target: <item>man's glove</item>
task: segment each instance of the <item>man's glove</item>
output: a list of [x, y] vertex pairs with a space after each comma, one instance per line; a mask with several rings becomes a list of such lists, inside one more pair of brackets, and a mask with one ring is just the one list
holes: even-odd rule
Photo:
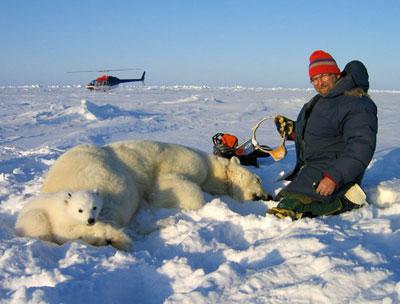
[[277, 115], [274, 119], [275, 124], [279, 133], [282, 138], [291, 139], [295, 138], [294, 137], [294, 121], [281, 115]]

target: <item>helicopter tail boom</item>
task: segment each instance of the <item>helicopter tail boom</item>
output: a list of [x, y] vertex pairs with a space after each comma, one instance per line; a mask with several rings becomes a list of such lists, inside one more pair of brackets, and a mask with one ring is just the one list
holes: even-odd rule
[[144, 83], [145, 78], [145, 74], [146, 72], [144, 71], [140, 79], [120, 79], [120, 83], [133, 82], [135, 82], [140, 81]]

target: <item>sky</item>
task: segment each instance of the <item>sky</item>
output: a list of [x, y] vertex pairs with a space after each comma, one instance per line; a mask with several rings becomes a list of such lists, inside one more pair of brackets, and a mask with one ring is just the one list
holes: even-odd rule
[[[84, 84], [101, 75], [96, 72], [91, 73], [71, 74], [67, 71], [130, 68], [140, 68], [146, 70], [146, 85], [180, 85], [185, 84], [215, 86], [282, 87], [311, 87], [308, 77], [308, 57], [314, 50], [321, 49], [332, 54], [341, 69], [351, 60], [361, 60], [366, 66], [370, 75], [371, 89], [400, 90], [400, 39], [400, 1], [314, 1], [220, 0], [197, 0], [97, 1], [0, 0], [0, 26], [2, 30], [0, 48], [0, 85], [50, 84]], [[111, 73], [120, 78], [140, 77], [140, 71]]]

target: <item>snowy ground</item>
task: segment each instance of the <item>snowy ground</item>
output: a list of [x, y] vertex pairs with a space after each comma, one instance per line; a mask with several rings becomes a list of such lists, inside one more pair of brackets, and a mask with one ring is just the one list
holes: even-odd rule
[[[359, 210], [338, 216], [296, 221], [279, 220], [264, 213], [274, 202], [253, 202], [241, 204], [227, 197], [207, 197], [208, 203], [199, 211], [159, 210], [141, 210], [129, 232], [136, 240], [131, 253], [119, 252], [111, 247], [95, 248], [80, 242], [73, 242], [58, 246], [33, 239], [13, 237], [13, 227], [18, 213], [28, 199], [39, 192], [43, 176], [57, 157], [67, 149], [81, 143], [103, 144], [126, 139], [148, 139], [178, 143], [211, 151], [211, 135], [221, 131], [236, 134], [242, 142], [250, 136], [250, 128], [262, 117], [279, 113], [295, 118], [302, 105], [314, 94], [312, 90], [288, 89], [181, 87], [121, 87], [108, 93], [90, 93], [79, 87], [50, 87], [28, 86], [24, 87], [0, 87], [0, 303], [276, 303], [400, 303], [400, 139], [398, 132], [398, 107], [400, 91], [370, 91], [379, 108], [379, 130], [377, 151], [365, 177], [364, 186], [368, 194], [369, 205]], [[289, 154], [285, 160], [275, 163], [270, 159], [264, 159], [259, 167], [251, 169], [262, 178], [265, 188], [273, 194], [283, 186], [275, 180], [294, 165], [294, 148], [289, 144]], [[265, 124], [259, 138], [261, 143], [273, 145], [277, 137], [272, 125]], [[140, 234], [137, 228], [159, 225], [160, 229], [148, 234]]]

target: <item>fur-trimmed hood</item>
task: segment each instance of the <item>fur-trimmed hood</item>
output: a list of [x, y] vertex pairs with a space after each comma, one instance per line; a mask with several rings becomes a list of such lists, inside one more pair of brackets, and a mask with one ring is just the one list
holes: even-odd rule
[[354, 97], [365, 97], [363, 96], [369, 97], [369, 94], [365, 92], [362, 88], [358, 87], [347, 91], [345, 91], [344, 95]]
[[328, 95], [327, 97], [332, 97], [344, 94], [348, 96], [355, 96], [359, 97], [366, 96], [369, 88], [369, 76], [366, 68], [362, 62], [355, 60], [348, 63], [345, 67], [341, 73], [340, 77], [336, 85]]

